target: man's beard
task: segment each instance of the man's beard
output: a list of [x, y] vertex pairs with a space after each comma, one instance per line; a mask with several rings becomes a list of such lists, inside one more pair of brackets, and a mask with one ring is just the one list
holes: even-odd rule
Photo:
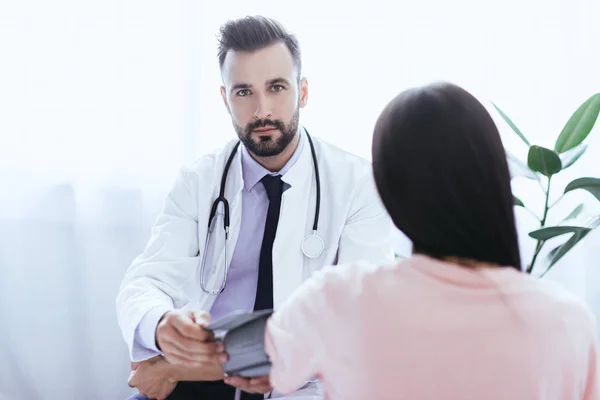
[[[233, 122], [234, 127], [237, 133], [239, 138], [246, 148], [253, 154], [259, 157], [269, 157], [278, 155], [284, 151], [293, 140], [298, 130], [299, 122], [299, 109], [297, 109], [287, 125], [280, 120], [274, 120], [268, 119], [258, 120], [248, 124], [243, 128]], [[252, 132], [256, 129], [265, 127], [274, 128], [279, 130], [282, 134], [275, 140], [269, 136], [259, 136], [257, 142], [252, 136]]]

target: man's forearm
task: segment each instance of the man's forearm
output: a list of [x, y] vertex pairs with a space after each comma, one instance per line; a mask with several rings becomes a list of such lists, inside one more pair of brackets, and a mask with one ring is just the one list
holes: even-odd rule
[[168, 364], [169, 378], [174, 381], [209, 381], [222, 380], [224, 377], [224, 373], [221, 365], [213, 364], [215, 365], [207, 365], [200, 367], [189, 367], [178, 365]]

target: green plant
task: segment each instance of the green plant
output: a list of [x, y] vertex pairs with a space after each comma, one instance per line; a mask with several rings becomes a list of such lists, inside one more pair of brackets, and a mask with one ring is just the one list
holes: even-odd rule
[[[541, 219], [517, 197], [513, 195], [515, 206], [522, 207], [530, 212], [539, 222], [539, 228], [529, 233], [529, 236], [537, 241], [531, 262], [526, 267], [526, 272], [532, 273], [540, 252], [547, 241], [553, 238], [568, 234], [572, 234], [565, 242], [551, 250], [548, 254], [547, 266], [541, 276], [546, 273], [570, 250], [593, 229], [600, 225], [600, 216], [586, 223], [570, 223], [582, 212], [583, 204], [575, 208], [560, 224], [553, 226], [547, 225], [549, 211], [568, 193], [574, 190], [582, 189], [587, 191], [600, 201], [600, 179], [592, 177], [582, 177], [574, 180], [567, 185], [559, 198], [550, 203], [552, 177], [571, 166], [583, 155], [587, 148], [584, 141], [591, 131], [600, 112], [600, 92], [587, 99], [573, 114], [563, 128], [557, 139], [553, 149], [531, 144], [527, 138], [503, 111], [496, 104], [492, 103], [500, 115], [504, 120], [529, 148], [526, 164], [507, 151], [507, 157], [512, 177], [521, 176], [538, 182], [544, 194], [545, 200]], [[569, 224], [559, 225], [568, 221]]]

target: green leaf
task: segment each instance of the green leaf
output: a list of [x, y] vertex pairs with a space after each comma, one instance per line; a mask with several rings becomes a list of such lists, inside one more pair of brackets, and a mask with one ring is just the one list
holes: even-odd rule
[[600, 216], [598, 216], [589, 223], [587, 224], [590, 229], [595, 229], [600, 226]]
[[600, 225], [600, 217], [592, 222], [587, 229], [577, 232], [563, 245], [560, 248], [553, 257], [551, 262], [548, 268], [548, 271], [555, 264], [570, 250], [580, 241], [591, 231], [596, 228]]
[[511, 177], [512, 178], [519, 177], [523, 177], [539, 181], [541, 177], [537, 173], [531, 170], [525, 163], [509, 152], [506, 152], [507, 161]]
[[555, 226], [553, 227], [547, 227], [536, 230], [529, 233], [529, 236], [537, 240], [545, 241], [558, 236], [569, 233], [574, 233], [588, 231], [591, 229], [586, 227], [572, 226]]
[[557, 247], [551, 250], [548, 254], [548, 259], [550, 259], [550, 263], [548, 267], [542, 276], [546, 274], [558, 261], [591, 231], [599, 226], [600, 226], [600, 217], [598, 217], [588, 224], [588, 227], [583, 230], [574, 233], [564, 244]]
[[571, 236], [567, 242], [563, 244], [552, 258], [549, 266], [546, 272], [553, 266], [570, 250], [582, 239], [588, 234], [590, 230], [578, 232]]
[[581, 212], [583, 210], [584, 206], [583, 204], [579, 204], [568, 216], [563, 219], [563, 221], [576, 218]]
[[560, 157], [555, 151], [536, 145], [530, 147], [528, 155], [528, 165], [531, 170], [539, 172], [548, 177], [549, 177], [561, 171], [562, 167], [562, 163]]
[[562, 170], [567, 168], [576, 162], [587, 149], [587, 144], [583, 143], [576, 147], [564, 153], [560, 154], [560, 156], [562, 163]]
[[496, 104], [492, 102], [492, 104], [498, 112], [500, 115], [507, 123], [512, 129], [523, 141], [527, 146], [531, 146], [530, 142], [528, 140], [525, 136], [519, 129], [512, 121]]
[[596, 197], [600, 202], [600, 179], [596, 178], [586, 177], [576, 179], [568, 184], [565, 189], [564, 193], [574, 190], [578, 189], [582, 189], [586, 190]]
[[551, 250], [550, 251], [547, 255], [548, 260], [549, 260], [550, 263], [554, 257], [560, 249], [564, 244], [564, 243], [556, 247]]
[[555, 146], [555, 151], [559, 153], [563, 153], [577, 146], [583, 142], [592, 129], [600, 112], [600, 93], [597, 93], [586, 100], [574, 113], [564, 127], [556, 141]]
[[513, 205], [516, 206], [525, 207], [523, 202], [520, 199], [513, 195]]

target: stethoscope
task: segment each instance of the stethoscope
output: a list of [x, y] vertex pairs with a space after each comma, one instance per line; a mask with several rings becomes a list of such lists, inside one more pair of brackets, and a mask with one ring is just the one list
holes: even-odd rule
[[[227, 175], [231, 164], [241, 142], [238, 141], [232, 150], [226, 163], [221, 180], [219, 197], [213, 202], [209, 218], [207, 235], [200, 268], [200, 280], [201, 288], [206, 294], [216, 295], [220, 293], [225, 289], [229, 266], [228, 260], [229, 250], [229, 237], [230, 215], [229, 204], [224, 194], [225, 190]], [[223, 203], [223, 225], [225, 233], [225, 241], [224, 274], [221, 286], [218, 291], [210, 291], [206, 289], [204, 273], [207, 250], [210, 237], [213, 229], [213, 220], [217, 213], [217, 209], [220, 203]], [[311, 151], [315, 174], [316, 190], [316, 198], [315, 213], [312, 232], [304, 237], [301, 244], [301, 249], [304, 255], [309, 258], [315, 258], [320, 256], [324, 250], [324, 241], [317, 233], [320, 210], [320, 181], [319, 172], [316, 155], [312, 139], [305, 129]]]

